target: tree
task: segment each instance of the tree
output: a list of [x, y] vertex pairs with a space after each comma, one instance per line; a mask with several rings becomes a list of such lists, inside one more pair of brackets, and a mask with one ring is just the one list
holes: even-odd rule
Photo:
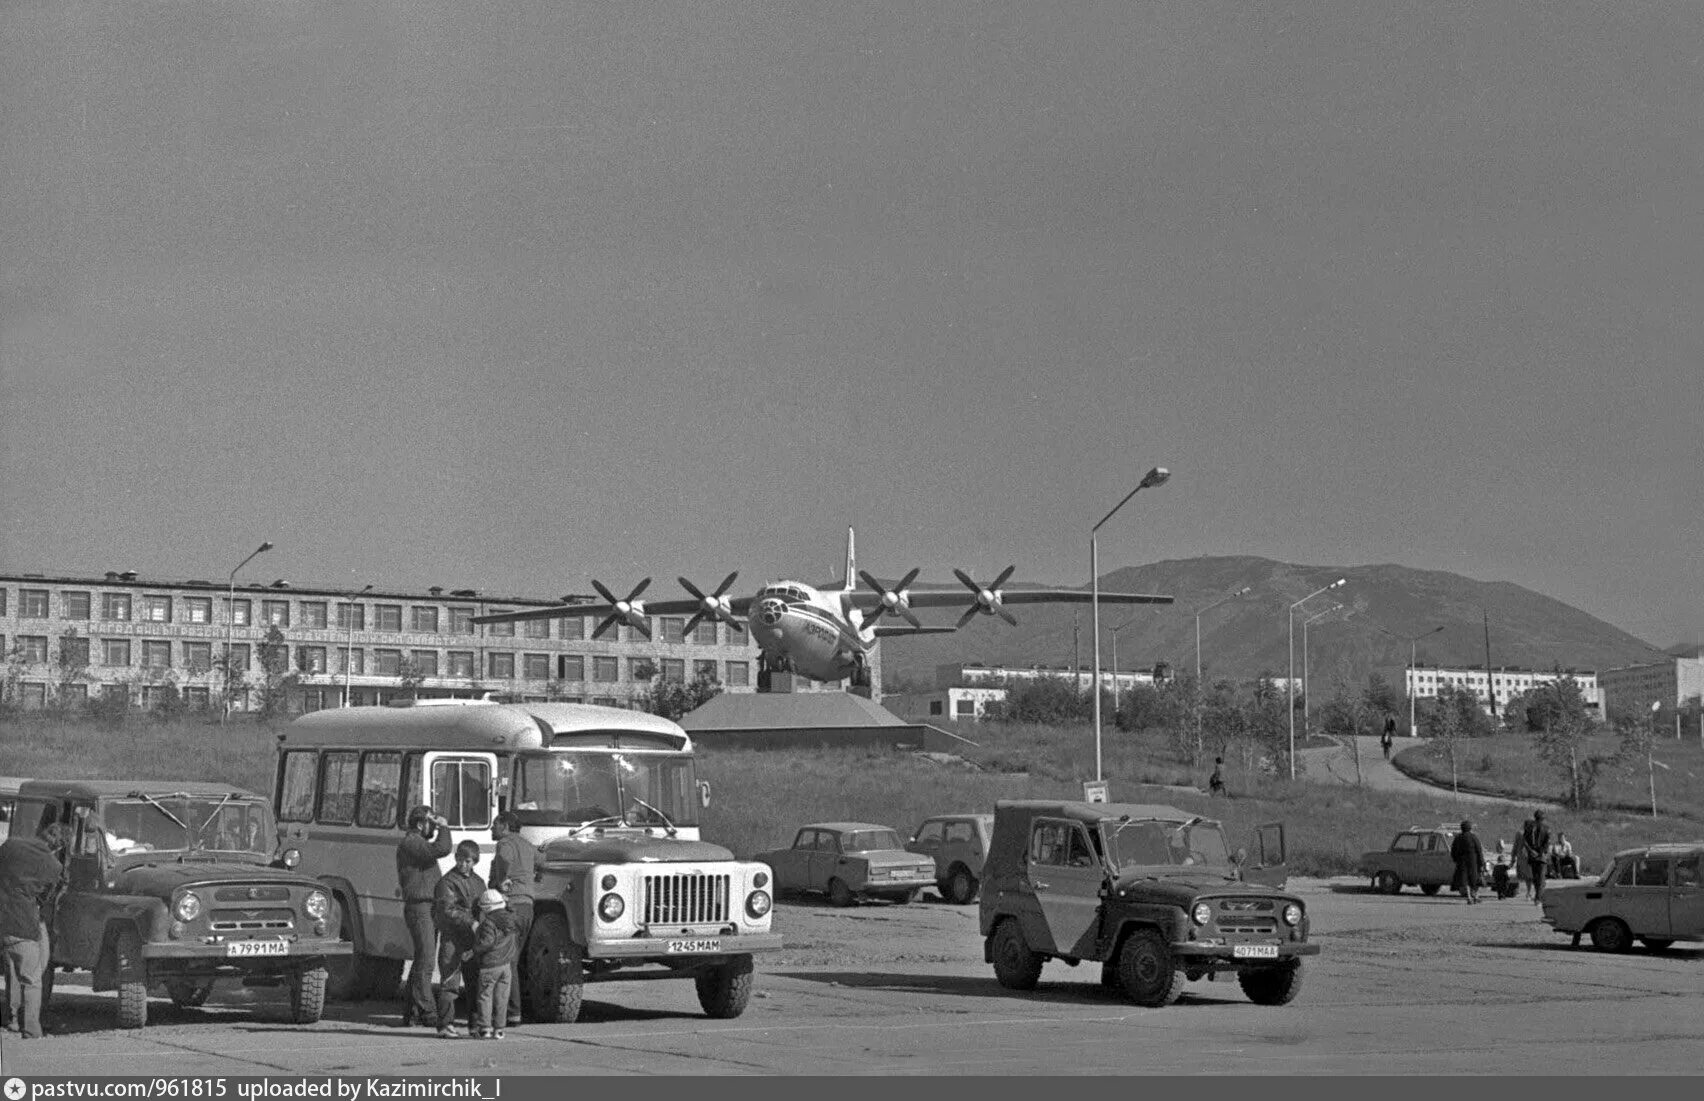
[[[88, 672], [90, 652], [88, 639], [80, 636], [73, 626], [61, 634], [54, 661], [55, 705], [63, 710], [74, 706], [72, 687], [78, 684], [85, 684], [89, 678]], [[82, 700], [86, 702], [86, 688]]]
[[286, 714], [289, 690], [299, 682], [299, 674], [290, 666], [288, 646], [282, 632], [277, 624], [272, 624], [257, 649], [257, 659], [261, 673], [261, 683], [257, 691], [259, 716], [262, 721], [268, 721]]
[[1073, 725], [1091, 721], [1091, 697], [1078, 689], [1071, 679], [1059, 676], [1041, 676], [1007, 684], [1006, 700], [989, 703], [984, 710], [984, 721], [1031, 723], [1056, 726]]
[[1255, 682], [1247, 715], [1246, 736], [1255, 751], [1261, 754], [1263, 767], [1275, 774], [1284, 774], [1287, 765], [1292, 767], [1299, 777], [1305, 770], [1302, 760], [1291, 761], [1290, 716], [1287, 710], [1286, 694], [1277, 688], [1275, 675], [1264, 670]]
[[1363, 731], [1371, 732], [1372, 725], [1379, 713], [1377, 707], [1369, 702], [1367, 690], [1357, 693], [1351, 689], [1347, 664], [1340, 664], [1332, 678], [1333, 694], [1322, 710], [1322, 726], [1327, 734], [1349, 740], [1356, 771], [1357, 786], [1364, 786], [1364, 777], [1361, 764], [1359, 738]]
[[416, 663], [410, 659], [401, 659], [398, 668], [398, 683], [402, 698], [416, 699], [425, 680], [425, 676]]
[[1509, 702], [1506, 713], [1519, 713], [1516, 719], [1534, 739], [1540, 757], [1566, 781], [1566, 803], [1573, 809], [1583, 809], [1592, 805], [1599, 771], [1620, 763], [1620, 753], [1592, 754], [1587, 740], [1596, 727], [1579, 684], [1557, 667], [1552, 680], [1537, 686]]
[[1469, 714], [1481, 714], [1476, 693], [1455, 684], [1445, 684], [1440, 688], [1432, 705], [1427, 708], [1419, 725], [1430, 742], [1428, 753], [1446, 756], [1450, 765], [1452, 791], [1459, 795], [1459, 754], [1462, 742], [1473, 734]]
[[649, 691], [641, 700], [643, 710], [676, 721], [723, 692], [723, 686], [709, 674], [701, 674], [688, 683], [658, 675], [653, 678]]
[[1362, 692], [1362, 701], [1371, 712], [1381, 715], [1393, 715], [1400, 704], [1406, 702], [1404, 698], [1400, 699], [1391, 683], [1381, 673], [1373, 672], [1368, 675], [1366, 685]]

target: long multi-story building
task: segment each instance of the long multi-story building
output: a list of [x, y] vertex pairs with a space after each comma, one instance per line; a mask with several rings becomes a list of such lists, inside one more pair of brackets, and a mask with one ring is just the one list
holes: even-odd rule
[[[1405, 692], [1417, 699], [1435, 698], [1443, 687], [1450, 685], [1473, 693], [1489, 708], [1489, 700], [1495, 699], [1497, 713], [1501, 714], [1508, 701], [1540, 685], [1557, 680], [1557, 672], [1503, 667], [1488, 672], [1482, 667], [1465, 667], [1419, 666], [1403, 668]], [[1601, 699], [1598, 674], [1591, 670], [1565, 669], [1561, 675], [1573, 679], [1580, 688], [1587, 707], [1601, 714]]]
[[0, 573], [0, 691], [7, 702], [27, 708], [75, 706], [99, 699], [148, 708], [175, 697], [190, 709], [224, 708], [226, 698], [225, 661], [228, 646], [232, 709], [248, 709], [265, 677], [261, 649], [273, 627], [279, 631], [290, 674], [284, 702], [292, 713], [351, 704], [379, 704], [399, 695], [442, 696], [495, 692], [501, 696], [633, 706], [650, 691], [656, 675], [684, 682], [706, 675], [731, 692], [755, 692], [757, 651], [747, 632], [706, 620], [685, 634], [686, 617], [651, 617], [652, 639], [620, 622], [593, 640], [597, 621], [581, 615], [503, 624], [474, 624], [474, 617], [488, 613], [559, 605], [561, 600], [486, 596], [470, 589], [340, 591], [336, 589], [139, 578], [133, 571], [96, 578], [23, 573]]

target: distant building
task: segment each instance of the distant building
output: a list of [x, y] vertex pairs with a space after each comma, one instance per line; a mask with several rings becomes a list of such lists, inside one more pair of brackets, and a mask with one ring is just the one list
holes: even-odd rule
[[[1092, 679], [1089, 669], [1055, 668], [1046, 666], [1008, 667], [968, 663], [951, 663], [936, 665], [934, 690], [886, 695], [883, 702], [894, 713], [914, 722], [975, 722], [981, 720], [989, 704], [1005, 701], [1010, 684], [1049, 677], [1077, 683], [1079, 691], [1088, 692]], [[1102, 684], [1110, 692], [1116, 682], [1118, 692], [1126, 692], [1139, 685], [1153, 685], [1155, 681], [1152, 669], [1145, 671], [1118, 670], [1115, 678], [1112, 670], [1103, 670]]]
[[1653, 703], [1682, 714], [1682, 725], [1697, 735], [1700, 711], [1704, 704], [1704, 649], [1693, 647], [1676, 652], [1661, 660], [1605, 670], [1600, 675], [1606, 713], [1610, 715], [1648, 713]]
[[[1417, 699], [1436, 698], [1440, 690], [1447, 685], [1470, 691], [1488, 708], [1487, 673], [1483, 667], [1418, 666], [1403, 668], [1404, 691]], [[1557, 672], [1504, 667], [1491, 670], [1489, 680], [1499, 716], [1508, 701], [1534, 688], [1557, 680]], [[1587, 707], [1601, 716], [1602, 708], [1598, 674], [1591, 670], [1565, 669], [1561, 674], [1577, 682]]]

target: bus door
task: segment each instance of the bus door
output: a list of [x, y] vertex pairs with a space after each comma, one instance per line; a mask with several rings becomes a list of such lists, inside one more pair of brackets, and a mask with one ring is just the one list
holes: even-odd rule
[[425, 802], [448, 822], [452, 838], [452, 853], [440, 862], [445, 872], [454, 866], [453, 845], [470, 839], [480, 845], [481, 855], [475, 870], [483, 879], [487, 879], [495, 844], [491, 834], [492, 821], [497, 805], [497, 759], [494, 753], [451, 752], [426, 752], [422, 763], [426, 788]]

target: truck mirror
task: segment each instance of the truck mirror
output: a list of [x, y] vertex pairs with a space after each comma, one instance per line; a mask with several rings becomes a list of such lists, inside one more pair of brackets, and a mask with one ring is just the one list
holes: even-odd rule
[[711, 804], [711, 787], [709, 782], [705, 780], [699, 780], [697, 784], [701, 806], [707, 809]]

